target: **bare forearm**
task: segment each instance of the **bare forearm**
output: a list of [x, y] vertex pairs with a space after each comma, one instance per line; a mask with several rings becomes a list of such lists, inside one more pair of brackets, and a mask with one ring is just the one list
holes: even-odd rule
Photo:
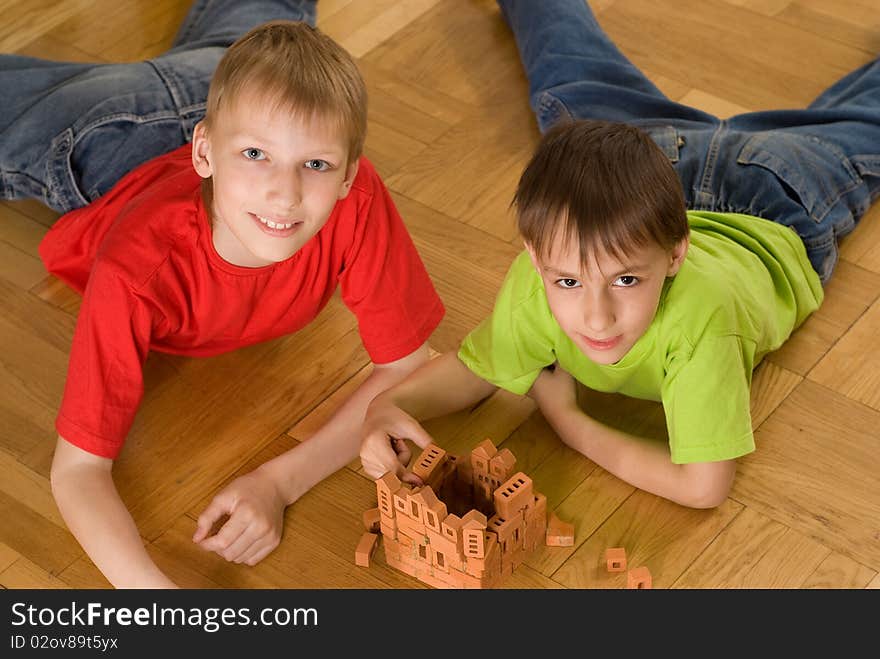
[[317, 483], [355, 459], [360, 447], [360, 432], [368, 406], [375, 397], [401, 382], [421, 365], [428, 363], [427, 345], [423, 351], [414, 354], [394, 366], [375, 366], [369, 376], [333, 414], [331, 418], [313, 435], [296, 447], [261, 466], [259, 470], [267, 472], [278, 486], [289, 506]]
[[474, 375], [459, 359], [454, 352], [444, 354], [423, 365], [404, 381], [381, 395], [382, 401], [395, 405], [417, 420], [422, 421], [458, 411], [472, 405], [493, 393], [496, 387]]
[[704, 508], [716, 505], [725, 497], [736, 468], [731, 464], [729, 469], [712, 467], [712, 475], [707, 478], [705, 470], [701, 471], [693, 466], [672, 463], [667, 445], [663, 442], [637, 437], [609, 427], [597, 421], [579, 409], [570, 406], [563, 409], [556, 409], [544, 415], [564, 442], [593, 461], [607, 471], [636, 487], [688, 507]]
[[132, 518], [118, 494], [109, 472], [101, 473], [91, 467], [72, 467], [64, 473], [53, 475], [52, 487], [59, 509], [69, 528], [85, 551], [111, 584], [117, 588], [164, 588], [175, 586], [157, 567], [147, 553]]

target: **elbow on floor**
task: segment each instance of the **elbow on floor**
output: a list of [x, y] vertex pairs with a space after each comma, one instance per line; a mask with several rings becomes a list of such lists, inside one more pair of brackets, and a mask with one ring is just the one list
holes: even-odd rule
[[685, 500], [680, 502], [685, 506], [696, 509], [712, 509], [721, 506], [728, 498], [730, 487], [725, 488], [711, 488], [695, 490], [689, 493]]

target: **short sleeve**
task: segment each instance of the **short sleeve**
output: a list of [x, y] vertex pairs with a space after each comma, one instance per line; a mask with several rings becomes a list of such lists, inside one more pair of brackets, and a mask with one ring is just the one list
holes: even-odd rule
[[543, 368], [555, 362], [554, 342], [548, 331], [554, 324], [539, 282], [531, 276], [532, 270], [525, 255], [521, 255], [512, 265], [507, 274], [495, 302], [491, 315], [483, 321], [464, 339], [458, 353], [459, 359], [477, 376], [496, 386], [520, 395], [527, 393]]
[[672, 357], [663, 387], [662, 400], [667, 421], [672, 461], [677, 464], [719, 461], [733, 459], [754, 451], [755, 447], [750, 414], [750, 391], [753, 345], [734, 334], [702, 339], [688, 356]]
[[359, 216], [352, 244], [346, 255], [344, 267], [340, 277], [342, 299], [356, 317], [362, 341], [373, 363], [387, 363], [406, 357], [426, 342], [443, 317], [445, 310], [418, 252], [387, 190], [370, 166], [362, 161], [361, 167], [369, 167], [371, 194], [364, 194], [357, 210]]
[[149, 349], [151, 321], [149, 305], [139, 298], [119, 276], [99, 262], [88, 282], [73, 338], [63, 399], [56, 423], [57, 432], [71, 443], [91, 453], [114, 460], [121, 450], [143, 395], [143, 366]]

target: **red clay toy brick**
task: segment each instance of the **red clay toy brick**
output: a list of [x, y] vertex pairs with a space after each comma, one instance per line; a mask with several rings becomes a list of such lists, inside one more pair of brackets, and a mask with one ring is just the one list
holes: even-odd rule
[[374, 533], [367, 532], [362, 535], [355, 552], [355, 561], [358, 566], [366, 567], [370, 567], [370, 560], [375, 549], [377, 540], [379, 536]]
[[574, 528], [573, 524], [565, 522], [558, 518], [552, 511], [549, 515], [546, 532], [546, 538], [545, 542], [547, 546], [558, 546], [560, 547], [573, 546], [574, 542]]
[[646, 566], [641, 566], [630, 570], [627, 574], [627, 589], [652, 589], [652, 575]]
[[626, 553], [624, 548], [608, 548], [605, 555], [607, 570], [609, 572], [622, 572], [626, 570], [627, 564], [627, 560]]

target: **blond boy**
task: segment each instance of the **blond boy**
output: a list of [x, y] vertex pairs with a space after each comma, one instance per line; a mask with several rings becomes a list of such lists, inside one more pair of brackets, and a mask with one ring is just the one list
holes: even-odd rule
[[[193, 541], [233, 562], [254, 565], [274, 549], [281, 539], [284, 508], [357, 455], [359, 426], [370, 399], [427, 360], [427, 339], [442, 317], [444, 308], [384, 185], [362, 152], [366, 128], [366, 90], [352, 58], [337, 44], [304, 21], [275, 21], [258, 26], [232, 44], [218, 65], [209, 89], [205, 119], [195, 127], [192, 142], [139, 166], [91, 204], [62, 216], [39, 247], [48, 269], [84, 294], [72, 346], [67, 382], [56, 425], [59, 434], [51, 474], [53, 492], [64, 519], [89, 556], [115, 587], [171, 587], [175, 584], [152, 562], [110, 475], [143, 394], [142, 366], [149, 350], [207, 357], [293, 332], [310, 322], [340, 286], [343, 300], [357, 317], [361, 337], [374, 365], [372, 373], [312, 438], [227, 485], [200, 516]], [[228, 518], [214, 535], [211, 527], [228, 514]]]

